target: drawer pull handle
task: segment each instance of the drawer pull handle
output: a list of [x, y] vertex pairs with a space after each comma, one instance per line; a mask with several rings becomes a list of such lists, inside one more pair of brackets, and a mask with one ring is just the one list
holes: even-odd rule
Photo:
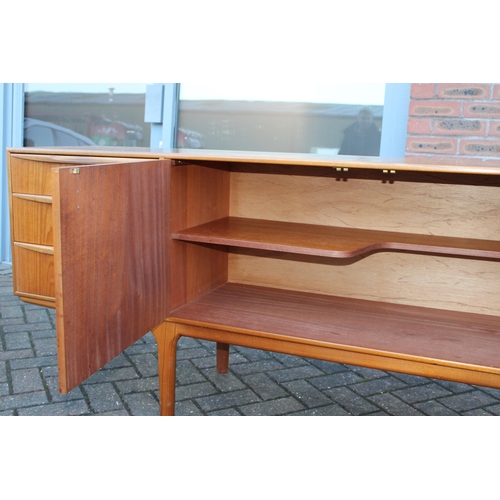
[[53, 255], [54, 253], [54, 248], [50, 246], [41, 245], [25, 243], [18, 242], [14, 242], [14, 246], [41, 253], [47, 254], [49, 255]]
[[25, 200], [43, 203], [50, 204], [52, 204], [52, 197], [47, 195], [43, 195], [25, 194], [13, 193], [12, 197]]

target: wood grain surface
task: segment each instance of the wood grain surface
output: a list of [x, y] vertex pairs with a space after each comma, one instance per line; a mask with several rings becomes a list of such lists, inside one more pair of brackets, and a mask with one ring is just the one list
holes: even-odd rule
[[71, 168], [61, 168], [53, 171], [54, 190], [57, 333], [58, 337], [60, 389], [64, 394], [83, 381], [166, 318], [168, 314], [168, 273], [167, 236], [169, 220], [168, 213], [168, 162], [142, 162], [81, 167], [76, 175]]

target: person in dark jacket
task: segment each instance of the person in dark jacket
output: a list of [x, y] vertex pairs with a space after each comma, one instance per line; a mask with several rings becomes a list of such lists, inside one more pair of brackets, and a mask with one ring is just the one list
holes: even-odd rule
[[344, 137], [338, 155], [345, 155], [378, 156], [380, 153], [381, 132], [373, 121], [373, 114], [369, 107], [363, 107], [358, 114], [358, 120], [344, 130]]

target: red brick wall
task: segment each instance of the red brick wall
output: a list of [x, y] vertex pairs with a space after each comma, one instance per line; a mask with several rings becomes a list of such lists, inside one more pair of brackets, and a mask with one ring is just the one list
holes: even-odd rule
[[500, 166], [500, 84], [450, 83], [427, 83], [425, 84], [412, 84], [411, 91], [406, 152], [408, 159], [416, 160], [431, 159], [435, 158], [456, 160], [457, 156], [475, 163], [482, 162]]

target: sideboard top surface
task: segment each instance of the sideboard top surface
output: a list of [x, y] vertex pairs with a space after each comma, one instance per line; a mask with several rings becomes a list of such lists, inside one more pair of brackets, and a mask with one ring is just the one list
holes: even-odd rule
[[453, 160], [445, 159], [439, 161], [423, 160], [419, 161], [402, 158], [365, 157], [357, 156], [342, 156], [296, 153], [280, 153], [236, 151], [182, 149], [166, 149], [94, 146], [96, 147], [50, 147], [8, 148], [9, 153], [16, 155], [24, 154], [37, 155], [57, 155], [141, 158], [146, 159], [168, 159], [180, 161], [208, 162], [207, 161], [242, 163], [252, 163], [337, 168], [405, 171], [500, 175], [500, 168], [478, 160], [459, 158]]

